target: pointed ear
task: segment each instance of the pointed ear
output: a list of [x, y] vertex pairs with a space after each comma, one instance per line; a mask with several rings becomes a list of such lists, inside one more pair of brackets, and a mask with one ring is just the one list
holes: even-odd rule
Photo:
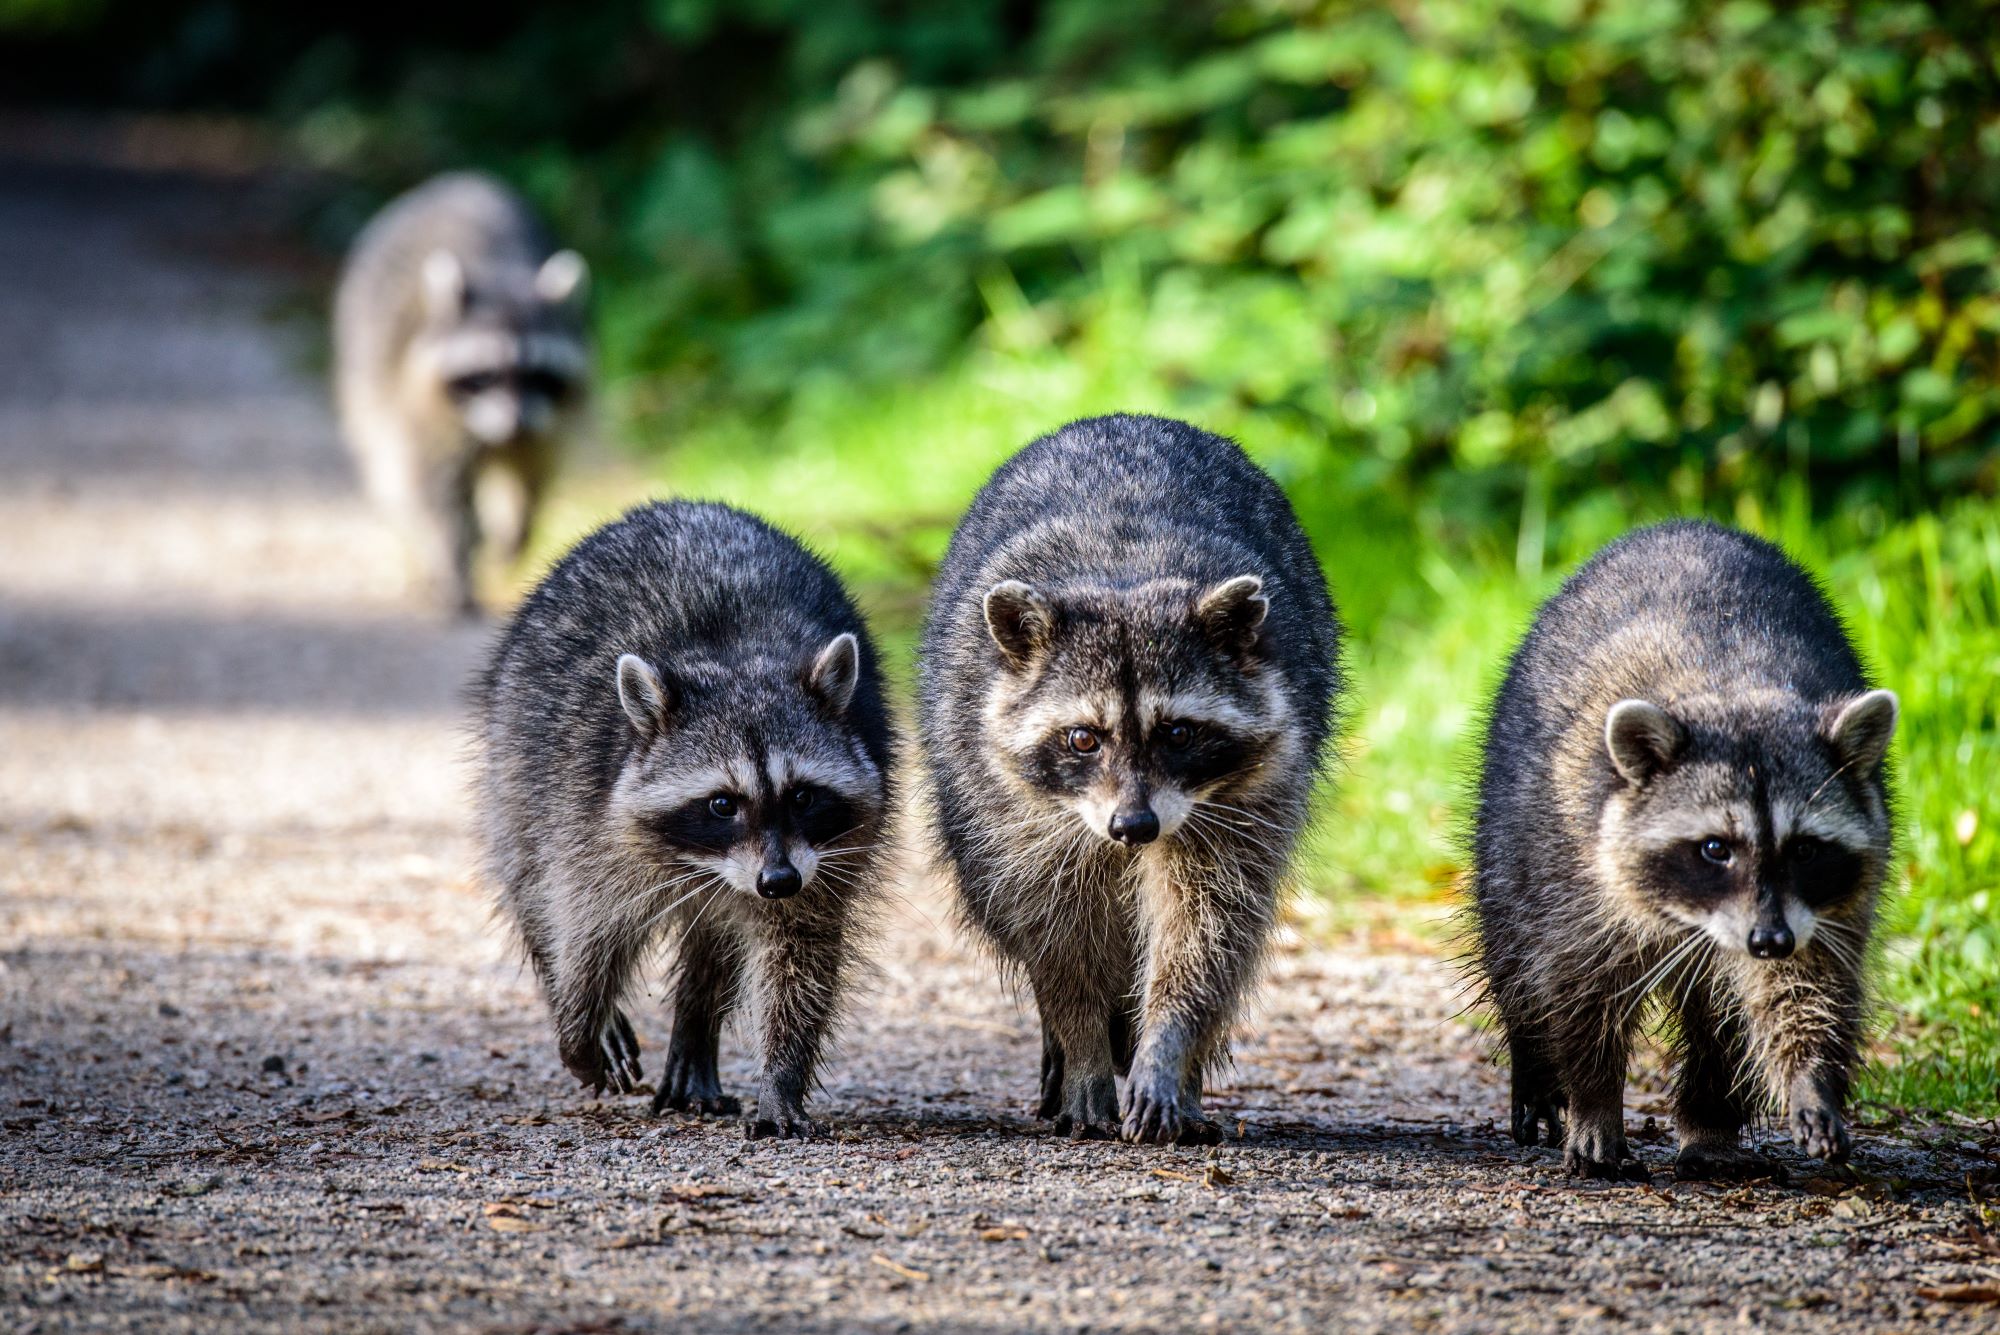
[[1261, 628], [1269, 609], [1269, 600], [1262, 592], [1261, 577], [1246, 573], [1221, 582], [1204, 591], [1196, 601], [1195, 617], [1212, 644], [1235, 656], [1247, 655], [1257, 644]]
[[424, 309], [432, 319], [441, 320], [453, 319], [462, 314], [466, 303], [467, 281], [463, 265], [453, 253], [444, 249], [436, 249], [426, 256], [421, 271]]
[[1834, 710], [1824, 726], [1825, 735], [1842, 764], [1863, 775], [1871, 774], [1882, 762], [1888, 750], [1899, 716], [1899, 700], [1891, 690], [1876, 689], [1853, 698]]
[[1032, 586], [1020, 581], [1009, 580], [993, 585], [984, 598], [984, 614], [989, 633], [1010, 666], [1019, 669], [1026, 668], [1053, 638], [1056, 624], [1055, 609], [1048, 599]]
[[1615, 768], [1631, 785], [1641, 786], [1655, 775], [1673, 766], [1686, 740], [1686, 733], [1682, 726], [1659, 707], [1645, 700], [1627, 699], [1615, 703], [1606, 715], [1605, 743]]
[[860, 666], [858, 642], [855, 634], [844, 632], [831, 639], [819, 652], [808, 674], [808, 688], [837, 715], [846, 713], [859, 682]]
[[582, 300], [588, 289], [589, 273], [586, 261], [577, 251], [565, 249], [555, 252], [544, 261], [537, 272], [534, 283], [536, 294], [545, 302], [558, 305]]
[[670, 694], [658, 671], [649, 663], [635, 654], [626, 653], [617, 660], [617, 687], [621, 706], [641, 741], [649, 741], [666, 730], [671, 702]]

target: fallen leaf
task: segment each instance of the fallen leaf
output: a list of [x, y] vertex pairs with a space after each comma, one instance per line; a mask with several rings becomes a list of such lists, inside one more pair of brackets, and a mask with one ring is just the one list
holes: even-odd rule
[[891, 1271], [906, 1279], [919, 1282], [928, 1282], [931, 1277], [928, 1272], [899, 1264], [880, 1252], [870, 1256], [870, 1262]]
[[1155, 1168], [1150, 1171], [1153, 1176], [1168, 1180], [1183, 1182], [1192, 1182], [1197, 1179], [1189, 1175], [1162, 1168]]
[[1205, 1167], [1202, 1178], [1203, 1184], [1211, 1188], [1230, 1185], [1235, 1181], [1234, 1176], [1218, 1164], [1210, 1164]]
[[102, 1273], [105, 1267], [105, 1259], [102, 1253], [90, 1252], [69, 1253], [65, 1261], [65, 1269], [73, 1273], [83, 1273], [87, 1274]]
[[541, 1225], [527, 1219], [514, 1215], [494, 1215], [488, 1217], [487, 1222], [490, 1228], [496, 1231], [506, 1233], [527, 1233], [541, 1230]]
[[982, 1229], [976, 1235], [983, 1242], [1000, 1242], [1026, 1239], [1031, 1235], [1026, 1228], [1017, 1226], [1000, 1226]]
[[1918, 1295], [1928, 1300], [1961, 1304], [1977, 1304], [2000, 1303], [2000, 1285], [1958, 1285], [1939, 1288], [1919, 1288]]

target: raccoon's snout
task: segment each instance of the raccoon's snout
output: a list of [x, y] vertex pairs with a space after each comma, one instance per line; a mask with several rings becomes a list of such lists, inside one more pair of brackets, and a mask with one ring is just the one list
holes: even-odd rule
[[1795, 936], [1788, 926], [1781, 923], [1760, 925], [1752, 929], [1748, 935], [1747, 944], [1751, 956], [1761, 959], [1781, 959], [1791, 955], [1795, 947]]
[[766, 864], [759, 872], [756, 883], [758, 894], [765, 899], [774, 900], [789, 898], [799, 893], [803, 886], [803, 876], [789, 861], [781, 861]]
[[1150, 806], [1127, 810], [1123, 809], [1113, 812], [1108, 824], [1109, 837], [1120, 844], [1130, 847], [1148, 844], [1159, 838], [1161, 826], [1158, 816]]

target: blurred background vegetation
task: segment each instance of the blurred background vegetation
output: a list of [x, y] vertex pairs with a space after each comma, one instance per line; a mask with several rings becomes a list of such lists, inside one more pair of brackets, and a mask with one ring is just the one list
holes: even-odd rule
[[[231, 113], [267, 127], [287, 155], [345, 183], [311, 224], [331, 251], [388, 195], [445, 166], [482, 164], [522, 187], [593, 261], [613, 433], [665, 489], [736, 499], [811, 535], [861, 587], [894, 642], [906, 647], [955, 514], [999, 458], [1068, 417], [1112, 409], [1159, 410], [1237, 436], [1286, 486], [1318, 543], [1354, 633], [1357, 725], [1305, 869], [1305, 916], [1331, 929], [1436, 937], [1459, 867], [1457, 818], [1482, 696], [1539, 598], [1596, 545], [1640, 521], [1700, 512], [1776, 537], [1827, 579], [1882, 678], [1901, 692], [1905, 883], [1885, 934], [1885, 1051], [1869, 1089], [1882, 1108], [2000, 1109], [2000, 502], [2000, 5], [1666, 0], [903, 0], [641, 0], [400, 7], [221, 0], [0, 0], [0, 96], [11, 102]], [[579, 499], [551, 523], [551, 550], [602, 511]]]

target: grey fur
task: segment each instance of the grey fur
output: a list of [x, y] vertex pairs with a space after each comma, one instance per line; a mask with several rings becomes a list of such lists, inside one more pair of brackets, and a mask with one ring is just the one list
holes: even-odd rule
[[1882, 761], [1895, 721], [1895, 697], [1871, 688], [1837, 617], [1815, 581], [1768, 542], [1709, 524], [1679, 521], [1639, 531], [1607, 547], [1552, 597], [1512, 660], [1491, 712], [1479, 795], [1474, 916], [1482, 983], [1505, 1028], [1513, 1065], [1513, 1132], [1522, 1143], [1565, 1144], [1570, 1171], [1590, 1177], [1643, 1177], [1622, 1136], [1622, 1096], [1630, 1040], [1653, 996], [1675, 1017], [1680, 1053], [1676, 1106], [1680, 1177], [1768, 1171], [1742, 1155], [1739, 1133], [1761, 1105], [1787, 1111], [1794, 1139], [1810, 1154], [1839, 1161], [1850, 1148], [1843, 1112], [1863, 1014], [1865, 960], [1891, 848], [1891, 791]]
[[[937, 584], [919, 661], [921, 715], [935, 835], [956, 878], [963, 917], [1032, 986], [1045, 1030], [1041, 1111], [1077, 1138], [1117, 1135], [1145, 1142], [1214, 1141], [1220, 1130], [1201, 1113], [1202, 1079], [1226, 1060], [1228, 1030], [1254, 980], [1278, 906], [1278, 891], [1334, 726], [1340, 631], [1323, 575], [1283, 493], [1230, 442], [1164, 418], [1117, 416], [1076, 422], [1020, 451], [982, 490], [954, 536]], [[1191, 718], [1201, 730], [1175, 745], [1172, 723]], [[1128, 1075], [1121, 1101], [1113, 1076]]]
[[[716, 1074], [719, 1028], [738, 1000], [748, 1004], [761, 1045], [764, 1072], [748, 1124], [751, 1134], [812, 1134], [803, 1103], [857, 954], [882, 870], [893, 742], [874, 651], [862, 621], [833, 572], [783, 533], [726, 506], [684, 503], [646, 505], [589, 537], [556, 566], [506, 627], [474, 692], [482, 764], [477, 798], [486, 865], [551, 1007], [562, 1061], [589, 1088], [629, 1092], [640, 1079], [637, 1042], [620, 1003], [650, 951], [666, 941], [676, 945], [673, 1034], [653, 1107], [733, 1112]], [[735, 802], [731, 816], [710, 809], [716, 794]], [[801, 787], [817, 791], [811, 805], [792, 801]]]
[[525, 202], [481, 174], [453, 173], [432, 179], [389, 204], [357, 237], [339, 282], [334, 311], [335, 389], [344, 432], [371, 497], [400, 525], [428, 594], [453, 612], [474, 610], [470, 563], [480, 535], [509, 560], [524, 542], [561, 441], [582, 429], [590, 365], [583, 310], [586, 269], [574, 251], [556, 251]]

